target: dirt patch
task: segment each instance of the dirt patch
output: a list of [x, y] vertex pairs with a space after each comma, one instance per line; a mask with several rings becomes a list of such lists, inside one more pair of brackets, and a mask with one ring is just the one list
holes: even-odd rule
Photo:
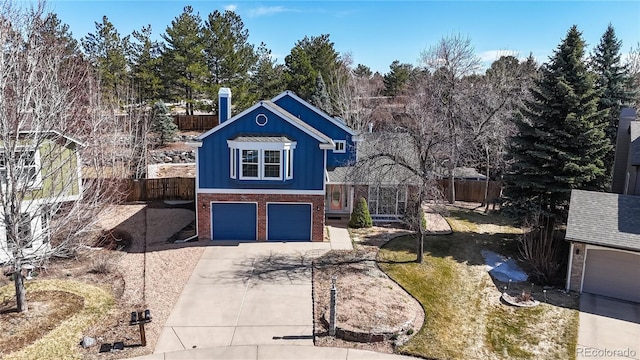
[[3, 331], [0, 335], [0, 357], [25, 347], [41, 338], [63, 321], [71, 317], [83, 307], [83, 298], [71, 293], [60, 291], [34, 291], [27, 293], [28, 311], [20, 313], [16, 312], [15, 297], [5, 299], [0, 305], [0, 327]]
[[[424, 320], [424, 315], [420, 304], [381, 271], [375, 263], [377, 247], [369, 246], [359, 246], [354, 251], [332, 251], [314, 261], [313, 285], [314, 307], [315, 343], [319, 346], [349, 347], [391, 353], [396, 345], [408, 339], [407, 335], [418, 331]], [[390, 336], [385, 336], [382, 342], [354, 342], [328, 336], [328, 329], [326, 320], [329, 316], [330, 290], [335, 276], [337, 292], [337, 326], [348, 333], [369, 334], [394, 334]]]

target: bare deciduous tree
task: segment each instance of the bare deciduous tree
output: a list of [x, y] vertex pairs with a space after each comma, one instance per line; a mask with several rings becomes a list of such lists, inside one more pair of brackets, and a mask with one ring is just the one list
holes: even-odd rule
[[[84, 242], [95, 221], [98, 213], [118, 195], [117, 185], [101, 172], [116, 163], [117, 144], [110, 143], [115, 123], [112, 116], [102, 110], [101, 95], [90, 66], [81, 58], [66, 50], [67, 43], [44, 29], [45, 3], [39, 3], [28, 9], [11, 2], [1, 2], [0, 7], [0, 237], [0, 261], [13, 266], [17, 311], [27, 311], [26, 293], [22, 271], [25, 265], [37, 266], [53, 256], [69, 256]], [[82, 179], [82, 168], [93, 170], [88, 178]], [[115, 176], [112, 170], [108, 177]]]
[[378, 131], [368, 134], [358, 146], [359, 158], [350, 175], [356, 183], [363, 182], [372, 186], [393, 186], [399, 188], [408, 188], [409, 197], [404, 221], [418, 233], [417, 252], [417, 262], [423, 262], [423, 246], [425, 231], [423, 224], [423, 205], [428, 199], [436, 203], [443, 197], [436, 182], [438, 177], [437, 166], [447, 154], [448, 129], [434, 111], [434, 102], [438, 99], [425, 87], [418, 87], [413, 94], [409, 97], [403, 111], [395, 115], [393, 121], [387, 123]]
[[631, 48], [626, 60], [625, 63], [627, 67], [629, 74], [633, 80], [631, 91], [634, 92], [634, 97], [633, 101], [630, 105], [636, 108], [636, 109], [640, 108], [640, 43], [637, 43], [635, 47]]
[[505, 165], [505, 156], [508, 139], [515, 133], [515, 126], [511, 120], [513, 114], [529, 94], [528, 90], [535, 76], [537, 66], [531, 56], [523, 62], [512, 56], [503, 56], [492, 64], [484, 75], [473, 75], [463, 78], [462, 82], [461, 91], [466, 99], [465, 106], [461, 110], [466, 114], [462, 117], [466, 146], [461, 149], [466, 159], [466, 165], [483, 166], [485, 170], [485, 191], [483, 203], [487, 212], [489, 205], [487, 201], [490, 177], [493, 169], [494, 174], [499, 174]]
[[430, 75], [431, 81], [423, 83], [431, 88], [427, 89], [433, 98], [433, 111], [435, 115], [446, 127], [448, 134], [448, 160], [443, 164], [447, 171], [449, 182], [447, 198], [452, 204], [455, 200], [454, 171], [459, 162], [460, 148], [463, 143], [463, 138], [461, 134], [461, 124], [463, 120], [463, 109], [469, 105], [469, 100], [461, 90], [463, 78], [476, 72], [480, 65], [480, 59], [476, 56], [470, 39], [457, 34], [444, 37], [435, 45], [422, 52], [420, 59], [424, 68]]

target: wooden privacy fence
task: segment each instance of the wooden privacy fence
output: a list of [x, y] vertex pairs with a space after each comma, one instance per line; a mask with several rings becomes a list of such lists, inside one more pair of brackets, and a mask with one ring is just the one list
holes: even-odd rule
[[206, 131], [218, 125], [218, 115], [174, 115], [174, 123], [178, 126], [179, 130], [184, 131]]
[[[479, 203], [483, 202], [485, 189], [485, 180], [455, 180], [455, 200], [460, 201], [477, 202]], [[502, 185], [500, 181], [489, 181], [488, 201], [491, 202], [499, 198]], [[442, 179], [437, 182], [442, 188], [444, 194], [446, 195], [449, 187], [449, 179]]]
[[[195, 200], [195, 178], [158, 178], [156, 179], [127, 179], [123, 185], [123, 190], [127, 193], [126, 201], [130, 202], [135, 201], [176, 200]], [[476, 202], [480, 203], [484, 200], [485, 180], [455, 180], [456, 196], [456, 200], [461, 201]], [[490, 202], [499, 198], [502, 185], [500, 181], [489, 181], [489, 191], [488, 198]], [[445, 195], [449, 185], [448, 179], [442, 179], [437, 181]]]
[[155, 179], [131, 179], [127, 180], [125, 187], [127, 194], [126, 202], [137, 201], [172, 200], [195, 200], [195, 178], [159, 178]]

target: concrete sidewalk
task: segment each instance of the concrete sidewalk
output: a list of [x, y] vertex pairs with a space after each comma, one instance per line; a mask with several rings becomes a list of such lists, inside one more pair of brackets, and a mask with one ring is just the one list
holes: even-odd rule
[[141, 360], [193, 360], [204, 359], [247, 360], [298, 360], [300, 359], [311, 360], [404, 360], [416, 359], [411, 357], [353, 349], [306, 346], [284, 345], [245, 345], [241, 346], [214, 347], [202, 349], [195, 349], [173, 352], [161, 353], [135, 358]]

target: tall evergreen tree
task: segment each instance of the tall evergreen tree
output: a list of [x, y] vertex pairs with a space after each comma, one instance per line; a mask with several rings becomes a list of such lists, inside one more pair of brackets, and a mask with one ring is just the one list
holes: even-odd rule
[[102, 23], [95, 22], [96, 32], [87, 34], [81, 41], [83, 48], [89, 59], [99, 73], [103, 93], [108, 97], [120, 101], [125, 101], [128, 88], [128, 55], [130, 51], [130, 36], [121, 37], [114, 25], [108, 20], [107, 16], [103, 16]]
[[132, 34], [136, 42], [132, 42], [132, 56], [131, 60], [133, 87], [140, 102], [147, 102], [155, 99], [159, 99], [163, 94], [163, 82], [160, 76], [161, 71], [161, 46], [159, 42], [151, 40], [152, 29], [150, 25], [142, 27], [140, 31], [135, 30]]
[[373, 74], [372, 70], [367, 66], [362, 64], [358, 64], [354, 70], [353, 69], [354, 76], [362, 78], [371, 78]]
[[74, 56], [79, 54], [81, 50], [78, 41], [74, 38], [72, 33], [69, 29], [69, 25], [62, 22], [55, 13], [48, 13], [44, 19], [43, 24], [43, 36], [51, 36], [53, 41], [58, 41], [63, 44], [64, 44], [66, 52], [69, 56]]
[[598, 110], [598, 97], [594, 85], [595, 79], [583, 60], [585, 44], [577, 27], [573, 26], [555, 51], [549, 62], [542, 67], [542, 77], [535, 81], [531, 101], [525, 101], [525, 105], [516, 117], [517, 133], [512, 139], [509, 152], [512, 163], [505, 177], [505, 189], [506, 207], [515, 215], [523, 217], [536, 210], [555, 216], [557, 221], [564, 221], [571, 189], [599, 190], [605, 172], [604, 158], [611, 147], [605, 136], [602, 118], [605, 114]]
[[254, 46], [248, 43], [249, 33], [239, 15], [232, 11], [221, 12], [217, 10], [209, 14], [203, 30], [204, 51], [210, 77], [209, 84], [210, 98], [217, 98], [219, 87], [231, 87], [233, 94], [233, 104], [236, 111], [244, 110], [257, 100], [256, 96], [249, 91], [250, 72], [257, 62], [257, 57], [254, 50]]
[[271, 52], [264, 43], [261, 43], [256, 52], [258, 59], [251, 73], [251, 92], [256, 95], [257, 99], [268, 99], [273, 97], [282, 92], [286, 87], [284, 77], [284, 66], [281, 64], [277, 64], [275, 59], [272, 58]]
[[186, 6], [181, 15], [175, 18], [162, 36], [167, 43], [163, 53], [163, 72], [165, 76], [165, 81], [177, 99], [186, 100], [186, 115], [193, 115], [195, 102], [204, 92], [208, 75], [207, 66], [204, 55], [204, 47], [201, 35], [202, 29], [202, 21], [198, 13], [194, 14], [192, 6]]
[[614, 147], [616, 140], [620, 110], [621, 106], [629, 104], [634, 95], [628, 91], [629, 84], [632, 80], [628, 73], [626, 67], [622, 64], [620, 51], [622, 45], [622, 41], [617, 39], [613, 26], [609, 24], [599, 43], [592, 54], [590, 63], [592, 71], [597, 75], [596, 86], [600, 99], [598, 103], [598, 110], [607, 111], [607, 115], [603, 119], [605, 123], [605, 132], [607, 137], [612, 145], [611, 151], [607, 155], [605, 162], [607, 174], [606, 181], [602, 188], [608, 187], [613, 167], [614, 153]]
[[413, 71], [413, 67], [411, 64], [401, 63], [397, 60], [394, 60], [390, 66], [390, 72], [384, 75], [384, 83], [385, 87], [384, 91], [384, 95], [389, 96], [395, 96], [399, 95], [402, 91], [406, 89], [409, 83], [409, 80]]
[[[330, 41], [329, 34], [323, 34], [319, 36], [305, 37], [296, 43], [290, 54], [285, 57], [286, 74], [287, 88], [295, 92], [301, 97], [309, 101], [316, 87], [316, 81], [318, 73], [322, 74], [323, 79], [327, 79], [328, 83], [333, 84], [338, 82], [330, 80], [337, 74], [337, 71], [340, 67], [340, 58], [338, 53], [334, 48], [334, 43]], [[328, 91], [329, 95], [333, 95], [336, 91], [329, 84]]]
[[321, 73], [318, 73], [316, 80], [316, 84], [315, 89], [311, 97], [310, 102], [315, 106], [322, 110], [328, 114], [333, 114], [333, 108], [331, 103], [331, 99], [327, 91], [327, 88]]

